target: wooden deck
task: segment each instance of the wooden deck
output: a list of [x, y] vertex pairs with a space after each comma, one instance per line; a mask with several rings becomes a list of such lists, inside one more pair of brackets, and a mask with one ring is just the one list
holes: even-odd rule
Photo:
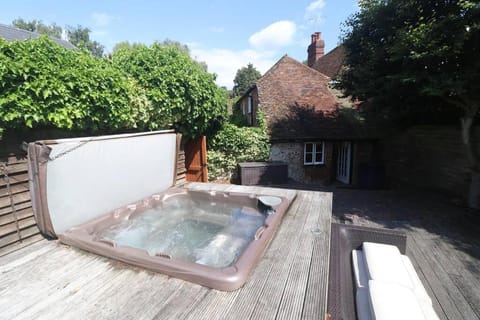
[[354, 215], [354, 224], [383, 228], [387, 228], [407, 232], [407, 254], [410, 258], [424, 286], [432, 299], [434, 308], [440, 319], [451, 320], [463, 319], [474, 320], [480, 320], [480, 212], [448, 203], [449, 198], [441, 195], [411, 190], [407, 192], [395, 191], [370, 191], [338, 189], [332, 190], [334, 194], [333, 219], [339, 222], [344, 214], [349, 213]]
[[332, 198], [330, 193], [254, 187], [193, 184], [188, 186], [193, 189], [210, 189], [280, 195], [295, 199], [264, 256], [251, 274], [244, 287], [234, 292], [222, 292], [134, 267], [51, 241], [43, 240], [13, 253], [0, 257], [0, 319], [216, 319], [324, 319], [326, 311], [328, 264]]

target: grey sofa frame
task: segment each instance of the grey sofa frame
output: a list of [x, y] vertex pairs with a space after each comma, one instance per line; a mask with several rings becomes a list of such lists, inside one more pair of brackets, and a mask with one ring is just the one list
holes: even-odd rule
[[406, 234], [402, 232], [385, 229], [381, 229], [352, 225], [332, 223], [331, 230], [330, 255], [328, 301], [327, 311], [330, 315], [332, 320], [357, 320], [355, 304], [355, 293], [351, 254], [352, 250], [361, 248], [363, 242], [372, 242], [388, 244], [397, 246], [402, 254], [406, 254]]

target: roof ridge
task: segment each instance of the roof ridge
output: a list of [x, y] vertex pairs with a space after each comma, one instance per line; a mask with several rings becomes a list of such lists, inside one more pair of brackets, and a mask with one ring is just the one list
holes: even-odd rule
[[286, 54], [285, 54], [268, 70], [265, 73], [257, 82], [259, 82], [265, 77], [269, 74], [283, 61], [287, 59], [289, 59], [294, 62], [298, 65], [302, 66], [302, 68], [306, 68], [307, 71], [311, 72], [316, 73], [321, 76], [327, 80], [331, 78], [328, 76], [306, 65], [291, 57]]
[[[14, 30], [18, 31], [34, 35], [38, 36], [42, 36], [44, 34], [37, 33], [39, 32], [31, 31], [19, 28], [13, 25], [9, 25], [1, 23], [0, 22], [0, 26], [7, 27], [5, 28], [16, 29]], [[54, 37], [51, 38], [57, 38], [55, 39], [61, 40], [61, 39]]]
[[291, 58], [294, 61], [298, 64], [302, 65], [303, 67], [308, 69], [310, 71], [315, 71], [313, 72], [317, 73], [327, 79], [329, 79], [331, 78], [321, 72], [313, 68], [308, 66], [303, 63], [302, 63], [295, 59]]
[[340, 44], [338, 45], [334, 48], [322, 56], [318, 59], [317, 60], [317, 61], [331, 54], [345, 45], [341, 44]]
[[[69, 48], [70, 49], [75, 48], [76, 50], [76, 46], [74, 45], [69, 41], [56, 37], [47, 34], [43, 34], [33, 31], [31, 31], [19, 28], [15, 26], [9, 25], [2, 23], [0, 23], [0, 27], [14, 31], [18, 33], [21, 33], [29, 38], [39, 38], [43, 36], [47, 37], [53, 41], [59, 43], [63, 43], [65, 48]], [[13, 39], [16, 40], [22, 40], [20, 39]]]

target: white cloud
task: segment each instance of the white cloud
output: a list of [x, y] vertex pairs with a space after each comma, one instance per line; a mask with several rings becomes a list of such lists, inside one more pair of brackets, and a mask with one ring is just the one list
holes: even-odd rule
[[309, 22], [315, 24], [317, 24], [323, 21], [323, 10], [326, 4], [325, 0], [319, 0], [312, 2], [309, 4], [305, 10], [305, 19]]
[[320, 10], [324, 8], [325, 6], [325, 0], [318, 0], [309, 4], [307, 8], [306, 7], [306, 12], [315, 12]]
[[110, 25], [111, 23], [112, 22], [118, 19], [118, 18], [108, 14], [104, 13], [93, 12], [91, 15], [91, 17], [93, 20], [95, 26], [100, 27], [104, 27]]
[[206, 62], [209, 72], [217, 74], [217, 78], [216, 83], [220, 86], [225, 86], [230, 89], [233, 87], [233, 80], [238, 69], [245, 66], [249, 63], [252, 63], [254, 67], [262, 73], [266, 72], [276, 61], [275, 53], [270, 51], [258, 51], [249, 49], [237, 51], [234, 51], [226, 49], [207, 49], [197, 45], [189, 44], [192, 56], [197, 60]]
[[217, 78], [216, 83], [221, 86], [225, 86], [231, 90], [234, 78], [238, 69], [247, 66], [248, 63], [252, 63], [255, 68], [263, 74], [274, 65], [281, 55], [278, 49], [290, 45], [295, 44], [295, 37], [297, 29], [296, 23], [290, 21], [284, 20], [278, 21], [251, 35], [249, 39], [250, 47], [243, 50], [233, 50], [218, 48], [205, 48], [201, 43], [188, 43], [192, 57], [207, 64], [209, 72], [217, 74]]
[[278, 21], [255, 33], [249, 38], [249, 42], [253, 47], [261, 49], [273, 49], [289, 45], [293, 42], [293, 38], [296, 32], [297, 27], [295, 23], [287, 20]]

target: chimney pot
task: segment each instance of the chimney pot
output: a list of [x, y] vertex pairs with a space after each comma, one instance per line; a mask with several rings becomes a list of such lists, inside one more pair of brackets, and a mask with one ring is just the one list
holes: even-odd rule
[[316, 32], [311, 35], [311, 43], [308, 48], [307, 53], [308, 51], [308, 58], [307, 62], [309, 67], [312, 67], [315, 63], [324, 53], [324, 48], [325, 44], [324, 42], [321, 38], [321, 32]]

